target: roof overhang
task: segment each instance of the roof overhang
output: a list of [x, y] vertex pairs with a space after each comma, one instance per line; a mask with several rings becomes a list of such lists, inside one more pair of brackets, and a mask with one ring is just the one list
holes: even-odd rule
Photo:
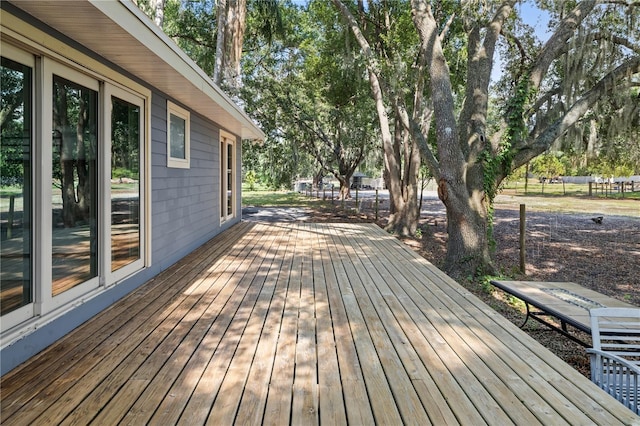
[[264, 140], [265, 134], [242, 109], [237, 105], [165, 34], [134, 4], [127, 0], [9, 0], [13, 5], [96, 53], [171, 97], [191, 110], [211, 120], [224, 129], [245, 139]]

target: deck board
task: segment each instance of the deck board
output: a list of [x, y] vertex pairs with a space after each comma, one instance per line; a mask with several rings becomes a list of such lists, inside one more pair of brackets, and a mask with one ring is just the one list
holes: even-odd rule
[[241, 223], [216, 238], [2, 378], [2, 424], [277, 424], [632, 424], [640, 419], [436, 268], [373, 224]]

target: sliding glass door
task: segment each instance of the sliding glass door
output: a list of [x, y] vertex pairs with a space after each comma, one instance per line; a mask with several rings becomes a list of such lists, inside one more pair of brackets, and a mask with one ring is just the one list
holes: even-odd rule
[[116, 276], [126, 274], [127, 270], [141, 266], [142, 260], [141, 250], [143, 234], [142, 221], [143, 214], [142, 195], [142, 173], [143, 109], [143, 102], [140, 98], [114, 88], [109, 91], [111, 104], [110, 155], [110, 178], [109, 199], [111, 221], [109, 241], [110, 241], [110, 270]]
[[1, 214], [0, 273], [0, 314], [4, 315], [17, 310], [31, 303], [33, 299], [32, 264], [33, 260], [32, 163], [32, 110], [32, 66], [26, 65], [22, 62], [32, 62], [32, 58], [26, 56], [22, 59], [17, 52], [3, 46], [3, 54], [13, 58], [3, 56], [1, 60], [0, 77], [0, 198]]
[[95, 74], [51, 58], [36, 55], [1, 40], [0, 76], [0, 331], [18, 330], [20, 324], [56, 315], [73, 304], [82, 303], [105, 288], [117, 284], [144, 267], [149, 257], [146, 250], [145, 175], [149, 172], [145, 166], [146, 124], [149, 119], [148, 103], [151, 95], [106, 80]]
[[52, 195], [51, 201], [52, 215], [52, 295], [56, 296], [90, 279], [98, 276], [98, 257], [99, 253], [98, 234], [98, 164], [97, 160], [98, 128], [98, 92], [54, 74], [53, 81]]

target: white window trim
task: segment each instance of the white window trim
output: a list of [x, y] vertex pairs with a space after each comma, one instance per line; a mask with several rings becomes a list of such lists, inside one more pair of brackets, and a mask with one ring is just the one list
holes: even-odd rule
[[[104, 102], [107, 110], [104, 115], [103, 136], [104, 140], [110, 142], [102, 144], [102, 160], [101, 165], [106, 174], [101, 182], [103, 213], [105, 226], [101, 227], [103, 244], [102, 263], [104, 267], [105, 285], [110, 286], [145, 267], [146, 255], [148, 248], [146, 235], [147, 213], [146, 154], [146, 128], [144, 124], [146, 119], [145, 112], [145, 100], [139, 96], [127, 90], [111, 85], [104, 85]], [[140, 143], [139, 152], [140, 158], [139, 205], [140, 258], [117, 270], [112, 272], [111, 257], [111, 227], [105, 224], [111, 223], [111, 189], [110, 182], [111, 160], [112, 104], [111, 100], [113, 96], [140, 107]]]
[[[53, 120], [52, 109], [53, 76], [56, 75], [92, 90], [98, 93], [98, 115], [101, 125], [104, 111], [100, 95], [101, 89], [99, 81], [63, 64], [54, 61], [43, 57], [43, 78], [41, 126], [42, 130], [38, 138], [42, 147], [42, 174], [41, 178], [37, 183], [42, 189], [41, 197], [37, 205], [43, 210], [42, 232], [38, 241], [47, 242], [41, 245], [39, 255], [43, 279], [40, 283], [40, 289], [41, 293], [36, 304], [40, 314], [57, 309], [79, 298], [85, 294], [99, 287], [103, 269], [98, 264], [97, 276], [55, 296], [52, 295], [52, 212], [50, 206], [52, 195], [51, 183], [52, 169], [52, 137], [51, 124]], [[98, 147], [104, 144], [103, 136], [99, 133]], [[98, 180], [104, 179], [104, 173], [98, 173]], [[99, 217], [99, 227], [103, 226]]]
[[[236, 217], [237, 213], [236, 205], [237, 197], [239, 196], [238, 189], [238, 183], [236, 177], [237, 172], [236, 157], [236, 138], [233, 134], [220, 130], [220, 139], [218, 145], [219, 147], [224, 142], [224, 149], [220, 148], [220, 190], [223, 198], [220, 207], [220, 218], [221, 224]], [[234, 198], [234, 201], [232, 205], [232, 212], [230, 215], [227, 211], [227, 205], [228, 201], [227, 192], [228, 181], [227, 179], [228, 151], [227, 146], [232, 145], [232, 162], [233, 166], [232, 173], [233, 186], [231, 190]]]
[[[167, 167], [178, 168], [190, 168], [190, 115], [189, 111], [177, 105], [170, 101], [167, 101]], [[171, 156], [171, 140], [170, 123], [171, 115], [181, 118], [185, 121], [185, 157], [184, 159]]]

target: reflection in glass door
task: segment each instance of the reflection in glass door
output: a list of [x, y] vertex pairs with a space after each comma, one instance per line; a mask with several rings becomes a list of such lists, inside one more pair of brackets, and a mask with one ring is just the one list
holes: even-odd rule
[[56, 296], [98, 275], [98, 172], [97, 168], [98, 114], [98, 93], [92, 90], [57, 76], [53, 77], [53, 117], [52, 186], [52, 294]]
[[113, 272], [139, 259], [141, 242], [140, 221], [140, 139], [141, 107], [112, 96], [111, 137], [111, 267]]
[[32, 180], [31, 171], [32, 157], [31, 153], [32, 145], [31, 119], [32, 107], [31, 81], [32, 68], [2, 57], [0, 81], [1, 88], [0, 101], [0, 194], [1, 216], [0, 293], [0, 315], [6, 314], [32, 302]]

